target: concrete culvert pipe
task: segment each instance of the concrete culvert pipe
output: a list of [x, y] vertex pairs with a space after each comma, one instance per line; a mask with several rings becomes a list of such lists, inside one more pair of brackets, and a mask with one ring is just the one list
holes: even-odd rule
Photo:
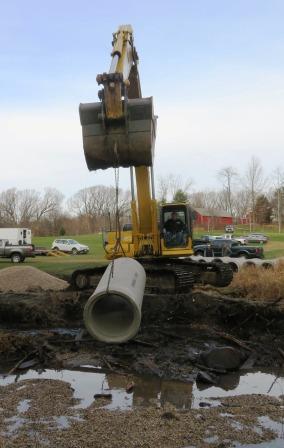
[[256, 263], [252, 261], [247, 261], [243, 263], [243, 267], [256, 267]]
[[237, 264], [232, 262], [229, 263], [229, 264], [231, 267], [234, 273], [239, 271], [239, 268]]
[[267, 269], [273, 269], [273, 263], [268, 261], [269, 262], [263, 262], [261, 265], [262, 268]]
[[146, 275], [143, 267], [135, 260], [124, 257], [116, 260], [108, 266], [101, 279], [96, 289], [85, 305], [84, 312], [84, 323], [89, 333], [98, 340], [110, 343], [119, 343], [124, 342], [134, 337], [139, 330], [141, 319], [141, 311], [146, 279]]

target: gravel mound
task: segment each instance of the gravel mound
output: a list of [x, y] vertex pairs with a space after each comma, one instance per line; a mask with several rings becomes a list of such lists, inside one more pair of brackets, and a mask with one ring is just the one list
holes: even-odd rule
[[42, 290], [44, 291], [51, 290], [58, 291], [66, 289], [68, 287], [68, 283], [36, 268], [28, 266], [15, 266], [0, 270], [0, 292], [17, 292], [21, 293], [29, 291], [38, 291]]

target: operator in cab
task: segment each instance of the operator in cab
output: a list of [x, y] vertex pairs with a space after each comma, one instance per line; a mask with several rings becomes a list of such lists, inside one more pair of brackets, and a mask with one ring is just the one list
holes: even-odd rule
[[179, 246], [184, 244], [184, 237], [185, 225], [183, 221], [178, 217], [177, 212], [173, 211], [170, 218], [164, 223], [165, 237], [165, 241], [167, 245], [175, 246], [175, 245]]

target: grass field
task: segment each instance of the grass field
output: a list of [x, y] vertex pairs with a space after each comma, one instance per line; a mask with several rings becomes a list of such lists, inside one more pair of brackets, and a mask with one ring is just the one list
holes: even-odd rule
[[[90, 234], [86, 235], [66, 236], [63, 238], [72, 238], [79, 241], [80, 243], [88, 245], [90, 249], [89, 255], [69, 255], [57, 257], [45, 256], [41, 256], [34, 258], [27, 258], [24, 265], [34, 266], [49, 273], [64, 277], [69, 275], [76, 269], [86, 267], [90, 267], [106, 263], [104, 256], [104, 252], [102, 244], [102, 238], [101, 234]], [[266, 259], [284, 256], [284, 233], [279, 234], [272, 232], [266, 232], [269, 238], [269, 242], [263, 246]], [[40, 246], [50, 248], [52, 243], [55, 238], [53, 235], [49, 237], [34, 237], [33, 242], [36, 246]], [[0, 259], [0, 269], [6, 267], [12, 267], [10, 260]], [[197, 229], [195, 233], [195, 237], [198, 237], [204, 234], [208, 233], [201, 229]], [[243, 235], [249, 233], [243, 229], [237, 229], [236, 235]], [[222, 231], [209, 232], [217, 235], [223, 233]]]
[[[55, 257], [49, 256], [40, 256], [33, 258], [27, 258], [23, 264], [36, 267], [49, 273], [58, 275], [63, 277], [72, 273], [75, 269], [87, 267], [91, 267], [95, 265], [101, 265], [106, 262], [104, 256], [104, 252], [102, 244], [102, 236], [99, 234], [91, 234], [87, 235], [67, 236], [63, 238], [71, 238], [89, 246], [90, 252], [86, 255], [68, 255]], [[33, 237], [33, 243], [35, 246], [42, 247], [51, 248], [52, 243], [56, 237], [52, 236], [50, 237]], [[6, 267], [11, 267], [12, 263], [6, 259], [0, 259], [0, 269]]]

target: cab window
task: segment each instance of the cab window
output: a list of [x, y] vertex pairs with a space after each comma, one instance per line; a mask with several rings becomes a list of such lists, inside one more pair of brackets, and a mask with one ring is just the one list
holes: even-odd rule
[[186, 213], [185, 209], [177, 210], [173, 208], [168, 208], [170, 209], [163, 210], [162, 219], [163, 217], [163, 227], [162, 231], [163, 233], [164, 243], [167, 248], [174, 247], [186, 247], [188, 242], [188, 229], [187, 224]]
[[178, 211], [173, 210], [171, 211], [165, 211], [164, 214], [164, 223], [170, 219], [171, 219], [173, 211], [174, 212], [175, 212], [177, 216], [177, 219], [180, 219], [185, 225], [186, 223], [185, 212], [184, 210]]

